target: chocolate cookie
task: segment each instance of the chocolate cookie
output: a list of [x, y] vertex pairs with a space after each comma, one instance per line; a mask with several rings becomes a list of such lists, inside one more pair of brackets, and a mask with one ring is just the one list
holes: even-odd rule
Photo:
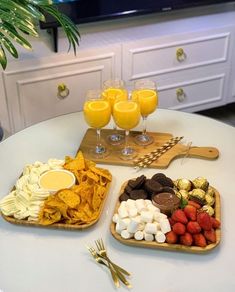
[[130, 194], [130, 199], [136, 200], [139, 199], [147, 199], [148, 195], [148, 194], [145, 190], [141, 189], [137, 190], [132, 190]]
[[133, 189], [127, 184], [124, 190], [124, 192], [126, 192], [127, 194], [131, 194], [130, 193]]
[[130, 199], [130, 197], [127, 193], [123, 192], [119, 197], [119, 201], [121, 202], [124, 201], [128, 201], [126, 200]]
[[146, 181], [146, 177], [143, 175], [142, 175], [138, 177], [134, 180], [129, 180], [128, 185], [133, 189], [140, 189], [145, 182]]
[[174, 186], [174, 184], [172, 180], [168, 177], [159, 177], [157, 181], [159, 183], [164, 187], [165, 186], [173, 188]]
[[157, 181], [159, 180], [157, 179], [162, 179], [166, 177], [166, 175], [162, 173], [157, 173], [153, 175], [151, 179], [153, 179]]
[[152, 179], [149, 179], [148, 181], [147, 179], [144, 185], [145, 190], [149, 193], [151, 194], [156, 193], [158, 193], [162, 191], [162, 185], [158, 182]]

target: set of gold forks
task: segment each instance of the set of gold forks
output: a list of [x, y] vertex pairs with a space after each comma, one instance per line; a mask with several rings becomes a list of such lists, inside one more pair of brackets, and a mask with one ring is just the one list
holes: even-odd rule
[[98, 264], [105, 265], [110, 270], [113, 281], [116, 287], [120, 287], [120, 281], [129, 288], [132, 288], [131, 284], [128, 282], [125, 276], [131, 276], [131, 274], [127, 271], [113, 262], [114, 261], [111, 261], [107, 254], [107, 251], [105, 247], [104, 243], [102, 239], [95, 240], [95, 242], [97, 249], [97, 250], [93, 247], [86, 245], [86, 247], [94, 259]]

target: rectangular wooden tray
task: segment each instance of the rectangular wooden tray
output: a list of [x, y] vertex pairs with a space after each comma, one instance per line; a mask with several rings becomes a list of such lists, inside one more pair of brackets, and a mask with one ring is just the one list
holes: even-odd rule
[[[92, 157], [89, 150], [95, 146], [96, 142], [96, 133], [94, 129], [88, 129], [84, 136], [79, 148], [83, 153], [86, 159], [94, 160], [97, 163], [117, 165], [126, 166], [134, 166], [133, 161], [120, 159], [118, 152], [124, 145], [114, 146], [107, 143], [107, 136], [113, 133], [113, 130], [109, 129], [102, 129], [101, 134], [102, 140], [105, 146], [109, 149], [110, 153], [107, 157], [103, 158], [96, 158]], [[216, 148], [212, 147], [198, 147], [194, 146], [189, 148], [188, 146], [178, 143], [160, 157], [148, 167], [155, 168], [167, 168], [172, 160], [178, 157], [183, 157], [187, 154], [187, 157], [194, 157], [214, 160], [219, 156], [219, 152]], [[154, 137], [154, 143], [145, 147], [137, 145], [134, 141], [133, 137], [141, 132], [135, 131], [131, 131], [129, 141], [131, 146], [139, 153], [137, 157], [141, 156], [150, 152], [161, 146], [174, 136], [172, 134], [168, 133], [149, 132], [150, 135]], [[118, 130], [123, 134], [125, 132]]]
[[78, 225], [74, 224], [70, 224], [56, 223], [49, 225], [44, 225], [40, 224], [37, 222], [33, 221], [29, 221], [25, 219], [16, 219], [12, 217], [8, 216], [6, 216], [2, 213], [0, 212], [3, 218], [8, 222], [12, 224], [20, 225], [24, 226], [37, 227], [41, 227], [55, 229], [74, 230], [83, 230], [88, 228], [92, 226], [98, 222], [102, 213], [109, 190], [110, 186], [111, 183], [108, 183], [106, 187], [106, 190], [104, 198], [100, 206], [99, 213], [96, 219], [92, 221], [87, 224]]
[[[206, 253], [212, 250], [218, 246], [220, 242], [221, 238], [221, 229], [216, 229], [216, 242], [208, 245], [204, 248], [195, 246], [186, 246], [179, 244], [158, 243], [155, 241], [151, 242], [143, 241], [145, 240], [139, 241], [138, 241], [134, 239], [123, 239], [115, 230], [115, 224], [113, 221], [110, 226], [111, 233], [115, 239], [124, 244], [127, 245], [138, 247], [150, 248], [155, 249], [159, 249], [171, 251], [175, 251], [193, 253]], [[221, 213], [220, 196], [219, 192], [215, 189], [213, 188], [215, 192], [215, 218], [221, 221]], [[120, 204], [119, 200], [118, 200], [115, 207], [114, 214], [117, 213], [118, 207], [119, 209]], [[121, 194], [126, 186], [127, 182], [125, 182], [122, 187], [120, 193]]]

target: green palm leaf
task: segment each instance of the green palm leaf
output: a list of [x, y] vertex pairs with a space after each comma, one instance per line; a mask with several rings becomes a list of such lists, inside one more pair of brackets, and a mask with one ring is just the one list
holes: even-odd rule
[[76, 53], [76, 49], [79, 44], [80, 36], [76, 25], [65, 15], [60, 12], [53, 4], [53, 0], [0, 0], [0, 63], [3, 69], [5, 69], [7, 65], [7, 57], [5, 52], [5, 48], [13, 57], [17, 58], [18, 54], [16, 49], [12, 42], [15, 42], [27, 49], [32, 49], [31, 44], [26, 39], [28, 34], [34, 37], [38, 37], [38, 21], [45, 21], [45, 17], [44, 14], [47, 13], [54, 17], [59, 23], [63, 29], [67, 37], [69, 45], [69, 51], [72, 46], [75, 55]]

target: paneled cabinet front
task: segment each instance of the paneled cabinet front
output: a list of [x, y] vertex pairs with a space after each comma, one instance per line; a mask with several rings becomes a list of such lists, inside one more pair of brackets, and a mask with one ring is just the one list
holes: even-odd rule
[[12, 133], [16, 132], [35, 123], [64, 114], [82, 110], [87, 90], [100, 88], [104, 80], [121, 75], [120, 60], [120, 48], [116, 46], [111, 48], [83, 53], [79, 53], [77, 57], [72, 59], [66, 60], [66, 55], [64, 61], [60, 61], [44, 63], [34, 67], [30, 66], [25, 68], [4, 72], [3, 79], [6, 91], [7, 98], [9, 106], [9, 112], [12, 124]]
[[211, 30], [205, 30], [188, 33], [152, 38], [139, 41], [135, 41], [124, 44], [123, 49], [123, 77], [127, 82], [131, 88], [136, 80], [144, 78], [150, 78], [156, 81], [159, 92], [159, 106], [162, 108], [167, 108], [190, 111], [194, 111], [222, 105], [226, 103], [226, 97], [228, 93], [228, 83], [231, 64], [234, 35], [234, 28], [230, 27], [224, 27]]

